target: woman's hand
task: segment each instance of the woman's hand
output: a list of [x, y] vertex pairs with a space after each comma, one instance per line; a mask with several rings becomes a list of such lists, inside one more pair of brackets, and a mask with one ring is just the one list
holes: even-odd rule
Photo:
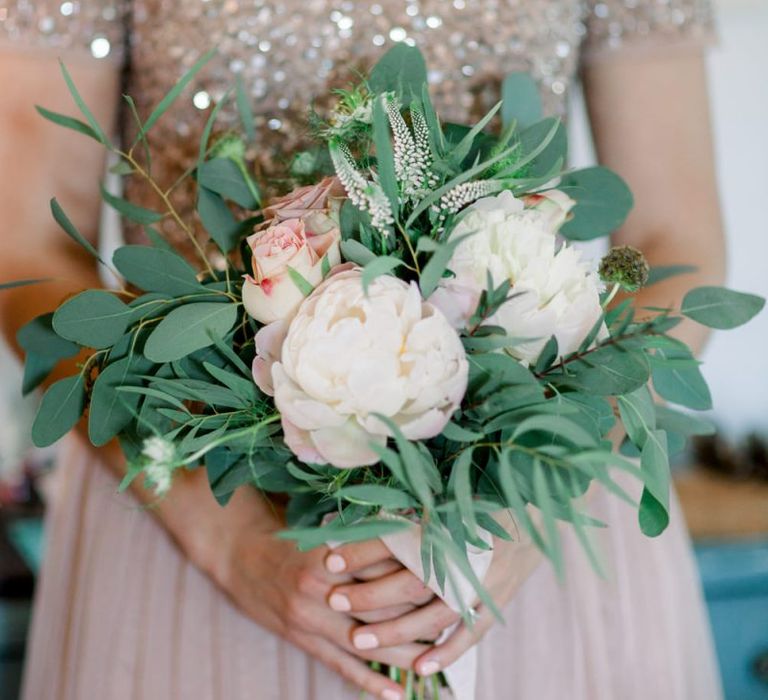
[[[403, 689], [385, 676], [370, 669], [365, 660], [406, 668], [429, 647], [417, 644], [395, 645], [386, 649], [360, 651], [353, 646], [351, 635], [356, 623], [348, 614], [330, 609], [328, 599], [334, 587], [351, 582], [354, 574], [362, 579], [391, 574], [402, 567], [378, 541], [355, 545], [355, 557], [341, 563], [339, 557], [324, 547], [305, 552], [298, 551], [294, 542], [277, 538], [274, 533], [285, 526], [281, 516], [254, 491], [241, 488], [226, 507], [210, 513], [211, 521], [205, 523], [198, 521], [188, 540], [179, 542], [190, 558], [209, 574], [244, 613], [261, 626], [285, 639], [320, 661], [354, 685], [374, 696], [386, 700], [397, 700], [403, 697]], [[401, 608], [388, 611], [373, 611], [382, 620], [393, 614], [402, 614]], [[173, 490], [168, 498], [174, 499]]]
[[[329, 603], [337, 609], [343, 609], [358, 618], [370, 610], [402, 605], [412, 606], [410, 611], [394, 619], [357, 626], [352, 633], [353, 642], [357, 650], [408, 648], [414, 643], [437, 639], [445, 629], [460, 621], [460, 616], [439, 599], [413, 574], [404, 569], [369, 582], [345, 582], [335, 586], [329, 597]], [[494, 538], [494, 555], [484, 585], [497, 606], [502, 609], [543, 559], [539, 549], [527, 540], [510, 542]], [[496, 620], [492, 612], [483, 605], [476, 605], [477, 617], [471, 629], [463, 622], [442, 644], [425, 649], [411, 666], [421, 675], [431, 675], [450, 665], [481, 639]], [[358, 556], [354, 550], [361, 545], [346, 545], [330, 556], [339, 556], [346, 559]]]

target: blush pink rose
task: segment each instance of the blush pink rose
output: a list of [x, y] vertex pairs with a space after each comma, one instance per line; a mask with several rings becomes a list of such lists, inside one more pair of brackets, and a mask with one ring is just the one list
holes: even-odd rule
[[273, 199], [262, 211], [265, 221], [272, 223], [297, 218], [302, 218], [313, 212], [320, 211], [327, 211], [331, 208], [332, 200], [345, 197], [345, 190], [336, 176], [325, 178], [317, 184], [301, 187], [281, 197]]
[[290, 274], [292, 269], [314, 287], [323, 280], [323, 267], [327, 269], [340, 263], [340, 231], [335, 221], [322, 211], [308, 213], [301, 219], [289, 219], [277, 222], [262, 230], [257, 231], [246, 240], [253, 254], [252, 264], [254, 276], [246, 275], [242, 291], [243, 304], [247, 313], [257, 320], [266, 324], [290, 317], [304, 299], [304, 294]]

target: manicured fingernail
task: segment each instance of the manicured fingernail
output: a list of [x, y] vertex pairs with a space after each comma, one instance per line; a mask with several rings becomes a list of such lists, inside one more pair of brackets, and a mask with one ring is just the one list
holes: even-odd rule
[[428, 676], [433, 675], [440, 670], [440, 665], [438, 661], [434, 660], [429, 660], [422, 663], [419, 671], [420, 675], [424, 676]]
[[379, 642], [376, 636], [370, 633], [362, 633], [354, 636], [353, 641], [355, 647], [360, 650], [368, 650], [377, 648], [379, 646]]
[[382, 693], [382, 700], [402, 700], [402, 694], [394, 690], [390, 689], [385, 689]]
[[347, 564], [343, 557], [337, 554], [330, 554], [325, 561], [325, 565], [327, 570], [332, 573], [340, 573], [345, 571]]
[[338, 593], [334, 593], [329, 598], [329, 605], [333, 610], [341, 612], [349, 612], [351, 609], [351, 604], [349, 598], [345, 595]]

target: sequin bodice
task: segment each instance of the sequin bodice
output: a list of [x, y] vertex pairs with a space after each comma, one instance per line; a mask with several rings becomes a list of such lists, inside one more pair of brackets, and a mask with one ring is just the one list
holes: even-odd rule
[[[565, 94], [576, 73], [580, 56], [601, 53], [627, 44], [699, 41], [711, 32], [710, 0], [283, 0], [0, 0], [0, 38], [63, 50], [85, 50], [101, 60], [126, 55], [130, 60], [129, 89], [144, 116], [206, 49], [216, 45], [220, 53], [195, 81], [172, 111], [153, 129], [154, 144], [161, 147], [153, 172], [171, 182], [196, 156], [196, 139], [211, 108], [233, 83], [233, 74], [242, 74], [257, 119], [259, 163], [269, 176], [279, 171], [284, 156], [304, 141], [306, 110], [315, 97], [326, 95], [330, 86], [349, 86], [357, 70], [366, 68], [395, 41], [414, 43], [423, 50], [430, 70], [429, 79], [440, 114], [448, 120], [465, 121], [496, 102], [500, 78], [512, 71], [529, 71], [539, 83], [547, 112], [562, 113]], [[237, 119], [233, 102], [222, 107], [218, 124], [225, 128]]]

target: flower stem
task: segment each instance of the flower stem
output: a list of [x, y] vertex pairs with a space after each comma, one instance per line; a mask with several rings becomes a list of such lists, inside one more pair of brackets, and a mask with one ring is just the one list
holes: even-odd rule
[[603, 301], [602, 308], [606, 309], [614, 298], [620, 289], [622, 285], [615, 283], [609, 293], [605, 300]]

